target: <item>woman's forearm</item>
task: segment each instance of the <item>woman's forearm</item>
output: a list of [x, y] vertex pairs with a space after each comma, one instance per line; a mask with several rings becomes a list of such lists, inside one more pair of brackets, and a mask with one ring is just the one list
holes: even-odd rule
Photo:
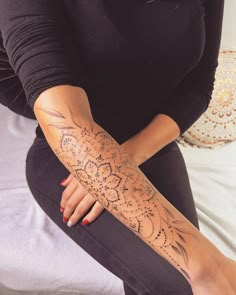
[[138, 163], [138, 166], [146, 161], [168, 144], [176, 139], [180, 134], [180, 130], [177, 124], [173, 119], [168, 116], [164, 114], [159, 114], [154, 117], [152, 121], [139, 132], [130, 138], [125, 142], [122, 145], [125, 149], [127, 145], [130, 152], [131, 152], [136, 163]]
[[157, 190], [129, 156], [127, 152], [100, 126], [93, 120], [86, 94], [80, 88], [66, 85], [61, 85], [44, 91], [37, 100], [34, 107], [35, 114], [50, 146], [63, 164], [96, 199], [112, 214], [121, 222], [131, 230], [155, 251], [175, 267], [192, 284], [204, 274], [208, 273], [209, 267], [214, 268], [221, 254], [219, 250], [208, 240], [174, 207]]

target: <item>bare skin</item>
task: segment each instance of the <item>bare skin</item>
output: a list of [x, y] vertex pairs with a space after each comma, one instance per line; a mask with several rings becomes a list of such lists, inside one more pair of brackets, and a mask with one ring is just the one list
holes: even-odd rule
[[[226, 257], [174, 207], [157, 190], [141, 171], [126, 151], [100, 126], [93, 120], [87, 97], [83, 90], [77, 87], [67, 86], [58, 86], [44, 91], [36, 101], [34, 111], [49, 144], [59, 159], [85, 189], [103, 206], [121, 222], [129, 228], [155, 251], [171, 264], [189, 281], [196, 295], [204, 295], [206, 283], [210, 286], [209, 281], [214, 283], [215, 271], [221, 265], [225, 266], [228, 261]], [[227, 267], [231, 271], [224, 271], [223, 275], [228, 286], [236, 289], [236, 286], [230, 274], [236, 274], [236, 265], [228, 263]], [[223, 295], [227, 285], [216, 282]], [[209, 286], [208, 295], [216, 294], [214, 289]]]
[[[94, 222], [96, 218], [100, 215], [105, 208], [102, 204], [95, 200], [93, 196], [86, 190], [71, 173], [66, 180], [61, 184], [66, 188], [63, 192], [60, 206], [62, 207], [61, 212], [63, 212], [63, 217], [66, 218], [66, 221], [69, 220], [67, 224], [68, 226], [72, 226], [76, 224], [82, 216], [84, 216], [83, 221], [86, 220], [90, 223]], [[85, 216], [85, 214], [90, 208], [90, 210]]]
[[[174, 120], [167, 115], [159, 113], [152, 121], [137, 133], [121, 144], [121, 145], [137, 165], [138, 167], [168, 144], [176, 139], [180, 134], [180, 129]], [[63, 217], [65, 217], [65, 223], [68, 219], [68, 226], [72, 226], [78, 222], [82, 215], [89, 211], [82, 219], [87, 223], [91, 223], [101, 214], [104, 209], [104, 207], [87, 192], [81, 192], [82, 186], [76, 186], [77, 180], [71, 173], [67, 178], [62, 181], [61, 184], [65, 189], [62, 195], [61, 204], [61, 212], [64, 212]], [[79, 193], [83, 199], [77, 206], [73, 203]], [[67, 202], [69, 198], [69, 202]]]
[[212, 275], [209, 277], [204, 277], [206, 278], [199, 282], [199, 283], [192, 286], [193, 294], [196, 295], [206, 295], [211, 294], [220, 295], [224, 294], [225, 295], [235, 295], [236, 293], [235, 271], [236, 267], [236, 261], [234, 261], [228, 257], [224, 257], [224, 259], [222, 259], [221, 263], [218, 268], [212, 271]]

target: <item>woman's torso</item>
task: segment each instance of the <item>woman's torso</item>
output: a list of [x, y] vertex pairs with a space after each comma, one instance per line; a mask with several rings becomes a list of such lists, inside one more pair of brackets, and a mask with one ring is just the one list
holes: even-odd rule
[[124, 140], [145, 126], [158, 112], [158, 107], [169, 95], [188, 72], [197, 65], [202, 53], [203, 46], [201, 42], [203, 32], [196, 30], [195, 23], [204, 12], [201, 0], [158, 0], [148, 3], [144, 0], [95, 0], [91, 1], [83, 0], [64, 0], [63, 7], [67, 24], [66, 28], [70, 33], [68, 37], [73, 47], [72, 59], [77, 68], [79, 79], [83, 80], [82, 84], [88, 95], [94, 119], [98, 123], [120, 141]]

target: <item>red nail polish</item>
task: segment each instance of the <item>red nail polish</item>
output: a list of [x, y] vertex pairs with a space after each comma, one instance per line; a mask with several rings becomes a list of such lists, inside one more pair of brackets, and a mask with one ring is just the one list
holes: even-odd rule
[[63, 222], [66, 223], [68, 222], [69, 218], [65, 217], [63, 217]]
[[60, 185], [63, 186], [65, 181], [68, 179], [66, 178], [64, 179], [60, 182]]
[[64, 208], [62, 207], [60, 207], [60, 212], [63, 213], [64, 212]]
[[82, 226], [83, 224], [84, 226], [89, 224], [89, 221], [86, 219], [85, 218], [82, 222]]

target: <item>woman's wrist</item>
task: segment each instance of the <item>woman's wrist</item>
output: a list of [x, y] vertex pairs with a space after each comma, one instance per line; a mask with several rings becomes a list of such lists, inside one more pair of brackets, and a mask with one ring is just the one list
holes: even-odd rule
[[179, 135], [179, 129], [177, 125], [173, 120], [173, 119], [163, 114], [157, 114], [153, 119], [148, 125], [139, 132], [122, 144], [122, 145], [132, 158], [137, 164], [138, 166], [146, 161], [163, 148], [168, 144], [175, 140]]
[[194, 289], [194, 287], [203, 286], [209, 283], [210, 282], [214, 281], [218, 271], [220, 271], [221, 267], [225, 262], [226, 264], [227, 257], [208, 239], [203, 235], [201, 233], [200, 236], [199, 244], [200, 250], [196, 248], [196, 252], [199, 252], [199, 258], [198, 262], [196, 259], [196, 267], [192, 266], [193, 272], [191, 283], [191, 285]]
[[121, 144], [122, 148], [126, 151], [134, 162], [139, 166], [147, 160], [141, 152], [140, 154], [140, 149], [135, 148], [135, 146], [133, 140], [130, 139]]

